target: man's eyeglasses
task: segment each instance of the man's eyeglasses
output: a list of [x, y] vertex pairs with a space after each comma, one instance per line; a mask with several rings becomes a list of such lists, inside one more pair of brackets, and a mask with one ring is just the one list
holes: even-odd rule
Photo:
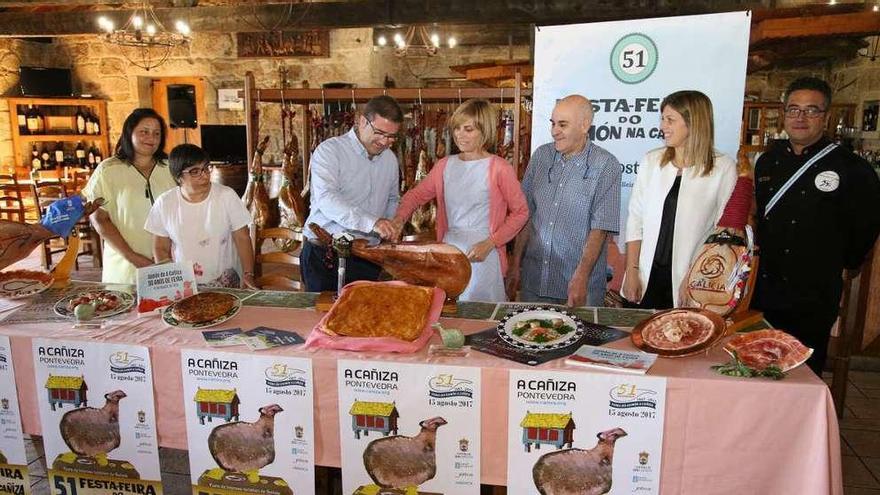
[[791, 106], [784, 109], [786, 117], [793, 118], [797, 118], [803, 115], [808, 118], [816, 118], [826, 113], [826, 110], [815, 106], [810, 106], [803, 108], [795, 106]]
[[380, 130], [375, 127], [370, 119], [365, 119], [372, 130], [372, 132], [380, 137], [388, 139], [394, 141], [400, 138], [400, 133], [388, 133], [384, 131]]
[[189, 168], [184, 171], [186, 173], [191, 177], [195, 178], [203, 174], [210, 174], [213, 168], [214, 167], [210, 164], [200, 167], [193, 167]]

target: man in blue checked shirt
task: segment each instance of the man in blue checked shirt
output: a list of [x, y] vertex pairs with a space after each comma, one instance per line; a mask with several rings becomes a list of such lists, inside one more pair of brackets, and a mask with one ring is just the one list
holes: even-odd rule
[[530, 220], [518, 236], [507, 279], [508, 295], [512, 296], [520, 289], [519, 301], [564, 304], [570, 306], [603, 306], [606, 286], [606, 272], [607, 236], [619, 232], [621, 169], [619, 161], [609, 152], [589, 141], [588, 134], [593, 118], [592, 103], [582, 95], [570, 95], [558, 101], [551, 115], [551, 134], [554, 141], [540, 146], [533, 154], [523, 178], [522, 187], [530, 209]]

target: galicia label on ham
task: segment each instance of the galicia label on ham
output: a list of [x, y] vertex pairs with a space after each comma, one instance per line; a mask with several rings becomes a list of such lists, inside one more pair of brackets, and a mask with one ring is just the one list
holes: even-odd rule
[[730, 314], [744, 295], [751, 257], [751, 246], [745, 239], [726, 230], [722, 230], [709, 236], [691, 267], [686, 280], [687, 295], [693, 306], [713, 311], [723, 316]]
[[784, 372], [791, 370], [804, 363], [813, 354], [813, 349], [808, 348], [793, 336], [780, 330], [769, 329], [740, 334], [733, 338], [724, 345], [724, 350], [733, 355], [734, 351], [742, 363], [757, 370], [763, 370], [770, 366], [776, 366]]

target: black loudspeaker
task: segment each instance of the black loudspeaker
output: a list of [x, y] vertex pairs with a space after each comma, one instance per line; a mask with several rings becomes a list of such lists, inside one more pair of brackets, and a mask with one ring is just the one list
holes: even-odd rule
[[193, 85], [181, 84], [167, 85], [167, 93], [169, 124], [171, 128], [195, 128], [198, 126], [195, 102], [195, 88]]

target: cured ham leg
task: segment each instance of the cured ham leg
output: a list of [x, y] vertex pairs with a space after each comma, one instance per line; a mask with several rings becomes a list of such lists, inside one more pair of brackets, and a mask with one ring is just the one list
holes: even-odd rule
[[[0, 269], [3, 269], [25, 258], [43, 242], [58, 235], [39, 224], [28, 224], [4, 220], [0, 220]], [[84, 216], [91, 215], [104, 201], [102, 197], [95, 201], [84, 204]]]
[[273, 208], [269, 196], [263, 177], [262, 160], [262, 156], [268, 144], [269, 136], [266, 136], [263, 140], [257, 147], [255, 151], [250, 170], [251, 174], [244, 196], [245, 205], [251, 213], [255, 225], [261, 229], [278, 226], [279, 220], [279, 214], [277, 206]]
[[297, 136], [294, 134], [284, 152], [284, 158], [282, 169], [284, 180], [279, 192], [278, 200], [281, 217], [280, 226], [288, 228], [301, 228], [308, 214], [305, 198], [301, 194], [303, 183], [300, 162], [299, 146]]
[[[449, 300], [454, 300], [464, 291], [470, 281], [471, 265], [465, 254], [452, 245], [434, 242], [416, 242], [392, 243], [384, 242], [371, 247], [366, 239], [358, 239], [353, 242], [352, 251], [354, 255], [379, 265], [395, 279], [416, 285], [442, 288]], [[315, 224], [308, 225], [323, 244], [329, 245], [333, 242], [331, 235]]]

